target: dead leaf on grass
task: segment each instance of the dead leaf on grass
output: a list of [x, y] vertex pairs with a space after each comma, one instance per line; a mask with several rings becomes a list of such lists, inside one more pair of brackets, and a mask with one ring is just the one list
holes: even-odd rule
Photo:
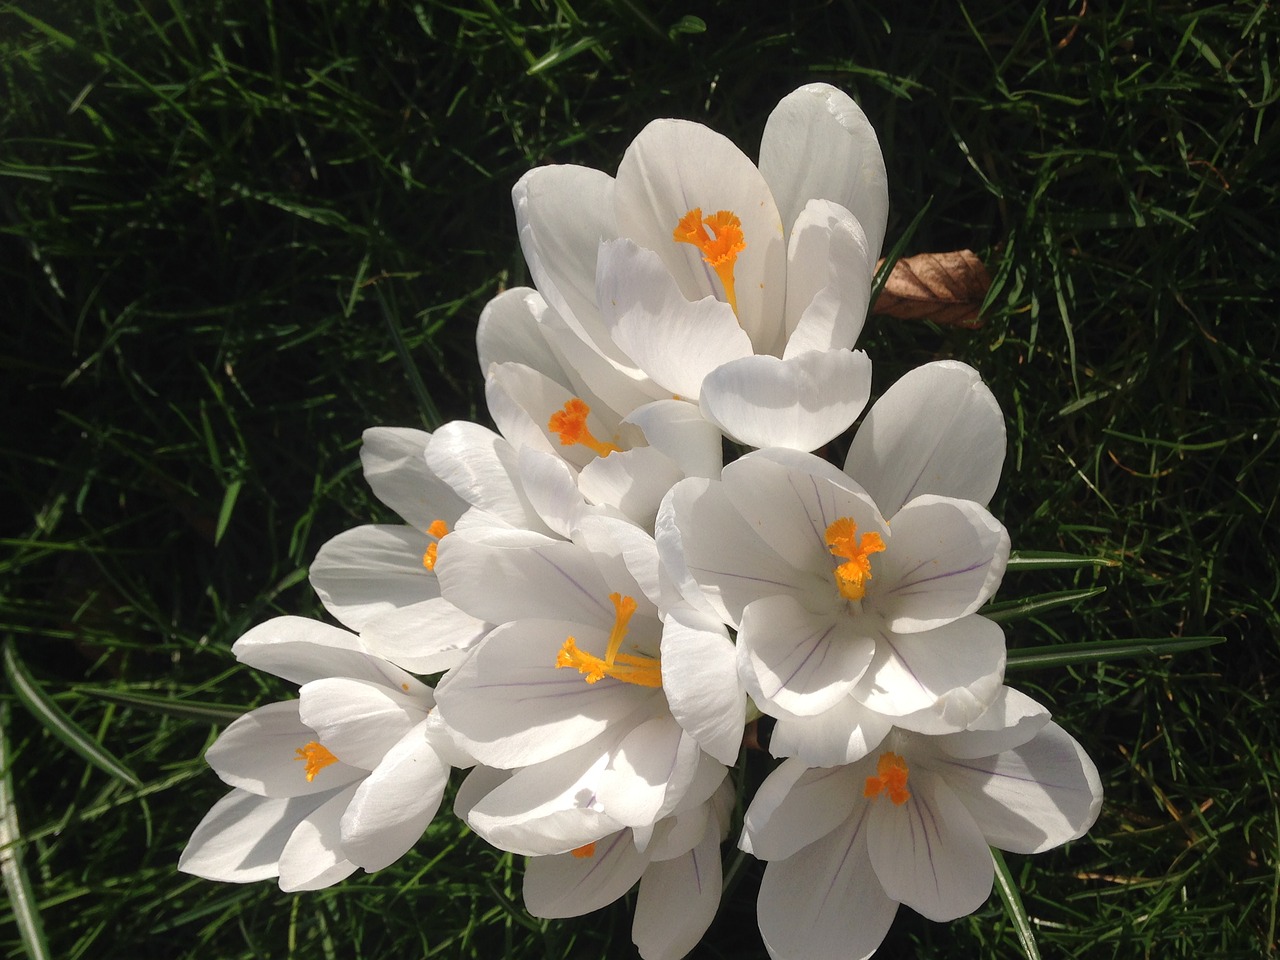
[[970, 249], [941, 253], [924, 253], [902, 259], [895, 264], [871, 311], [877, 314], [904, 319], [927, 319], [936, 323], [974, 328], [981, 326], [980, 308], [992, 281], [981, 261]]

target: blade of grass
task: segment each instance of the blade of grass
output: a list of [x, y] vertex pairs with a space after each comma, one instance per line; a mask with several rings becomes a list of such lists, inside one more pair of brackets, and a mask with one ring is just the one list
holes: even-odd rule
[[0, 702], [0, 822], [0, 871], [26, 955], [33, 960], [48, 960], [51, 955], [28, 875], [21, 859], [22, 837], [15, 804], [8, 750], [8, 736], [9, 704]]
[[995, 622], [1009, 622], [1097, 596], [1105, 592], [1106, 587], [1096, 587], [1083, 589], [1055, 592], [990, 604], [980, 611], [983, 616]]
[[1010, 554], [1006, 569], [1011, 572], [1030, 570], [1063, 569], [1076, 569], [1086, 567], [1111, 567], [1120, 565], [1120, 561], [1111, 558], [1082, 556], [1073, 554], [1042, 551], [1018, 551]]
[[1012, 924], [1024, 953], [1029, 960], [1040, 960], [1040, 956], [1029, 916], [1022, 901], [1019, 889], [1003, 857], [1002, 852], [993, 847], [991, 853], [995, 868], [995, 885], [999, 893], [1006, 915]]
[[76, 723], [38, 686], [17, 656], [12, 641], [6, 641], [3, 653], [4, 672], [19, 701], [36, 717], [49, 732], [85, 760], [131, 788], [140, 789], [143, 785], [139, 778]]
[[83, 686], [74, 688], [75, 692], [85, 694], [104, 701], [138, 708], [159, 714], [194, 720], [221, 723], [231, 722], [248, 712], [252, 708], [197, 701], [187, 701], [164, 696], [133, 691], [122, 691]]
[[1183, 637], [1128, 639], [1033, 647], [1008, 650], [1007, 670], [1023, 670], [1066, 666], [1133, 657], [1160, 656], [1199, 649], [1225, 642], [1224, 636], [1202, 636], [1198, 637]]

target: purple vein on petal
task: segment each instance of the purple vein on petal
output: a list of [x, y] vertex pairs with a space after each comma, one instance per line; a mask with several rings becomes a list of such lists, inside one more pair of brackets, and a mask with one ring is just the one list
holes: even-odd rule
[[895, 593], [903, 589], [934, 581], [968, 573], [981, 568], [990, 564], [990, 560], [982, 560], [967, 567], [938, 574], [912, 581], [897, 583], [889, 592]]

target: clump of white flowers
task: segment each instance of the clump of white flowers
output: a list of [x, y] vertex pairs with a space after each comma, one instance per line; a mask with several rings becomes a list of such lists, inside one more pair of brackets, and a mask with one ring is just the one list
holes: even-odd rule
[[[941, 921], [977, 910], [993, 887], [991, 847], [1030, 854], [1081, 836], [1097, 817], [1102, 791], [1093, 763], [1040, 705], [1004, 685], [1005, 634], [980, 610], [999, 588], [1011, 547], [1004, 527], [987, 509], [1004, 461], [1004, 416], [977, 372], [960, 362], [930, 362], [899, 379], [871, 406], [871, 358], [858, 349], [888, 215], [885, 168], [875, 133], [857, 105], [837, 88], [812, 83], [783, 98], [766, 123], [757, 166], [727, 139], [695, 122], [655, 120], [630, 145], [614, 178], [591, 168], [553, 165], [532, 170], [513, 189], [520, 241], [536, 287], [505, 290], [482, 313], [476, 338], [495, 432], [474, 423], [366, 432], [362, 460], [370, 486], [406, 523], [357, 527], [323, 545], [310, 576], [327, 610], [348, 629], [287, 617], [258, 626], [234, 646], [240, 660], [301, 685], [299, 699], [261, 707], [230, 725], [206, 756], [233, 791], [196, 827], [179, 869], [233, 883], [277, 877], [283, 890], [312, 889], [388, 865], [410, 850], [436, 813], [452, 767], [469, 768], [453, 811], [491, 845], [526, 856], [525, 905], [536, 917], [580, 916], [640, 886], [632, 935], [643, 958], [681, 958], [700, 941], [720, 904], [721, 846], [735, 827], [733, 778], [748, 721], [765, 714], [777, 720], [768, 750], [782, 761], [737, 814], [740, 848], [767, 862], [757, 917], [774, 958], [867, 957], [879, 946], [900, 903]], [[859, 421], [842, 465], [814, 454]]]

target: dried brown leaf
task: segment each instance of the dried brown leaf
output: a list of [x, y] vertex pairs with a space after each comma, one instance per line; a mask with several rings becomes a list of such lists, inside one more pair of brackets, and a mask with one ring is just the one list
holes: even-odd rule
[[899, 260], [894, 266], [879, 296], [871, 308], [873, 313], [904, 319], [927, 319], [937, 323], [975, 328], [981, 325], [980, 308], [992, 281], [984, 265], [972, 251], [966, 250], [939, 253], [924, 253]]

